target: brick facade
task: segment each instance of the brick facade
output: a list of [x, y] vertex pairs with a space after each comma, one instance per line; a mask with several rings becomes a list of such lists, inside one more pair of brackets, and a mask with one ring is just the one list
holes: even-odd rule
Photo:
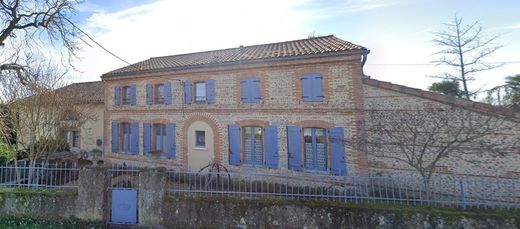
[[[176, 124], [176, 157], [172, 159], [162, 158], [158, 163], [167, 167], [188, 168], [187, 156], [189, 149], [187, 145], [188, 128], [194, 121], [201, 121], [210, 125], [214, 133], [213, 147], [216, 161], [233, 170], [242, 170], [262, 172], [289, 172], [288, 163], [286, 126], [311, 127], [344, 127], [344, 135], [347, 142], [357, 142], [354, 140], [363, 134], [359, 124], [362, 120], [359, 111], [363, 103], [361, 81], [361, 72], [360, 55], [344, 55], [342, 56], [256, 64], [246, 64], [221, 67], [164, 72], [111, 79], [105, 79], [105, 142], [111, 143], [111, 121], [131, 118], [130, 122], [149, 123], [159, 119]], [[276, 125], [278, 130], [279, 169], [272, 170], [265, 167], [242, 166], [232, 166], [228, 164], [228, 124], [261, 126]], [[215, 104], [184, 104], [183, 82], [192, 82], [215, 79]], [[324, 102], [303, 102], [300, 78], [306, 73], [319, 73], [322, 77]], [[143, 129], [139, 128], [139, 136], [140, 150], [139, 155], [128, 155], [111, 152], [110, 144], [105, 144], [105, 158], [108, 162], [144, 165], [148, 165], [153, 162], [143, 154]], [[146, 84], [164, 83], [171, 82], [172, 105], [146, 105]], [[240, 96], [240, 80], [250, 75], [260, 79], [261, 102], [250, 104], [242, 103]], [[358, 146], [346, 144], [345, 151], [348, 171], [364, 171], [366, 167], [366, 158]], [[114, 106], [114, 87], [130, 85], [135, 83], [137, 90], [136, 106], [123, 105]], [[330, 152], [328, 152], [328, 167], [331, 163]]]

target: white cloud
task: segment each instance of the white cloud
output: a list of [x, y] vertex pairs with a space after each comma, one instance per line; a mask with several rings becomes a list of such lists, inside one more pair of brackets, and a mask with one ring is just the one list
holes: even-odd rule
[[[129, 62], [134, 63], [151, 57], [217, 49], [279, 41], [304, 38], [312, 31], [305, 26], [317, 16], [315, 11], [305, 9], [301, 6], [305, 4], [307, 0], [291, 1], [267, 0], [255, 2], [236, 0], [208, 1], [199, 0], [189, 1], [176, 1], [160, 0], [153, 3], [131, 8], [113, 13], [101, 12], [94, 13], [88, 20], [85, 30], [100, 43]], [[79, 64], [80, 69], [84, 71], [82, 80], [96, 80], [102, 74], [126, 65], [99, 48], [92, 48], [86, 47], [82, 60]]]

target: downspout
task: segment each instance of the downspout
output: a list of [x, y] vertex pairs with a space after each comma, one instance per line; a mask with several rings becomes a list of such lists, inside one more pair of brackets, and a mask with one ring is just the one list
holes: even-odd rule
[[361, 78], [364, 79], [370, 79], [370, 76], [366, 75], [364, 72], [364, 67], [367, 60], [367, 56], [370, 52], [370, 50], [366, 50], [362, 53], [361, 64]]

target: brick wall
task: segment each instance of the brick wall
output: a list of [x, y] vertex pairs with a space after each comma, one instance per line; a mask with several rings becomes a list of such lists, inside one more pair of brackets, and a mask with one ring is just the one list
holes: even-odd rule
[[[104, 120], [105, 132], [105, 149], [107, 162], [146, 165], [150, 163], [150, 159], [142, 155], [143, 132], [141, 123], [159, 119], [163, 119], [176, 124], [176, 143], [177, 155], [173, 160], [163, 159], [158, 163], [164, 166], [187, 168], [187, 159], [186, 132], [190, 124], [196, 121], [207, 122], [213, 129], [215, 137], [214, 146], [216, 160], [226, 165], [228, 164], [228, 135], [227, 125], [232, 124], [243, 124], [245, 120], [254, 120], [271, 125], [278, 125], [279, 170], [271, 170], [246, 166], [227, 166], [233, 170], [243, 170], [265, 172], [287, 172], [287, 159], [286, 126], [309, 122], [323, 122], [333, 126], [344, 127], [344, 135], [348, 142], [356, 142], [357, 138], [363, 134], [359, 124], [363, 120], [359, 110], [363, 105], [360, 64], [360, 56], [342, 56], [303, 60], [233, 66], [204, 69], [186, 70], [135, 76], [131, 78], [105, 79], [105, 116]], [[111, 120], [126, 120], [140, 123], [140, 154], [136, 156], [111, 153]], [[202, 81], [209, 79], [215, 79], [215, 104], [184, 104], [183, 87], [180, 81]], [[323, 93], [325, 97], [324, 102], [302, 102], [300, 78], [305, 73], [320, 73], [323, 77]], [[146, 105], [146, 84], [162, 83], [168, 81], [172, 83], [172, 105]], [[245, 104], [240, 101], [240, 80], [248, 76], [259, 77], [262, 98], [259, 104]], [[137, 85], [137, 106], [114, 106], [114, 86]], [[348, 171], [361, 171], [366, 169], [366, 158], [355, 145], [346, 145], [345, 148]]]
[[[447, 158], [439, 162], [436, 170], [441, 173], [452, 173], [476, 175], [509, 177], [516, 175], [520, 172], [520, 155], [518, 150], [511, 149], [509, 154], [501, 155], [496, 153], [472, 154], [470, 148], [463, 157], [463, 160], [455, 157]], [[365, 110], [400, 110], [413, 108], [414, 109], [422, 109], [434, 107], [438, 107], [447, 109], [452, 105], [441, 102], [435, 98], [426, 98], [422, 96], [411, 95], [404, 90], [405, 86], [394, 85], [388, 88], [363, 84], [365, 104]], [[409, 166], [396, 160], [387, 158], [377, 157], [370, 152], [367, 153], [369, 167], [373, 170], [389, 170], [387, 169], [414, 170]], [[504, 126], [514, 127], [510, 130], [505, 130], [493, 137], [502, 138], [508, 138], [514, 140], [516, 136], [520, 136], [520, 127], [514, 118], [509, 118], [504, 116], [505, 120]], [[486, 118], [486, 113], [481, 113], [474, 110], [475, 106], [471, 106], [471, 110], [476, 113], [476, 117]], [[464, 105], [464, 101], [460, 101], [458, 107]], [[425, 94], [426, 92], [421, 93], [411, 93], [414, 94]], [[467, 104], [472, 104], [472, 102], [467, 102]], [[373, 134], [368, 131], [367, 134]], [[390, 89], [395, 86], [394, 90]]]

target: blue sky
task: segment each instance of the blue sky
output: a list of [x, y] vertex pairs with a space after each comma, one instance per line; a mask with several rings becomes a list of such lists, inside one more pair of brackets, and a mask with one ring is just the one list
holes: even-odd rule
[[[479, 20], [488, 35], [502, 35], [496, 42], [505, 46], [487, 60], [491, 62], [516, 61], [494, 70], [477, 75], [478, 82], [472, 84], [472, 88], [489, 88], [502, 83], [505, 76], [520, 73], [520, 17], [517, 12], [520, 7], [520, 1], [510, 0], [369, 0], [294, 0], [288, 1], [274, 0], [252, 1], [230, 0], [213, 1], [199, 0], [183, 1], [161, 0], [86, 0], [79, 10], [76, 20], [81, 27], [107, 48], [131, 63], [158, 56], [184, 53], [305, 38], [311, 34], [318, 35], [326, 35], [333, 34], [338, 37], [366, 47], [371, 50], [365, 72], [373, 78], [424, 89], [437, 79], [427, 77], [442, 72], [445, 68], [429, 64], [435, 59], [432, 55], [439, 49], [432, 44], [433, 33], [443, 28], [442, 23], [449, 22], [455, 14], [462, 16], [467, 24]], [[126, 65], [98, 48], [85, 46], [82, 58], [78, 65], [81, 71], [74, 74], [73, 81], [87, 81], [98, 80], [100, 75], [112, 70]]]

